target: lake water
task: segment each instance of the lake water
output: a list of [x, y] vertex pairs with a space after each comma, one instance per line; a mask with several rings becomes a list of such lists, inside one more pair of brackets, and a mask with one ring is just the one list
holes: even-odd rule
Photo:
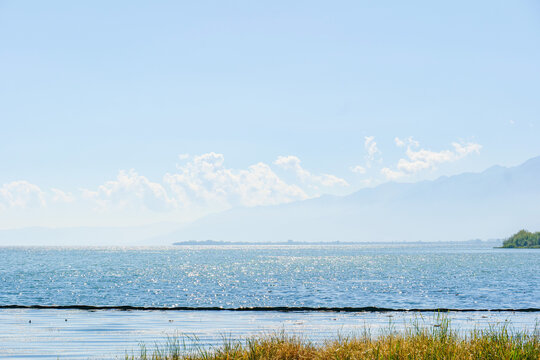
[[[2, 327], [0, 339], [0, 359], [13, 359], [43, 358], [52, 359], [108, 359], [121, 358], [127, 353], [138, 353], [142, 342], [151, 350], [156, 342], [163, 345], [168, 337], [181, 336], [196, 337], [200, 346], [209, 347], [221, 344], [224, 338], [240, 339], [253, 335], [284, 331], [316, 342], [334, 338], [339, 334], [346, 335], [362, 334], [365, 328], [369, 328], [373, 337], [392, 329], [401, 331], [416, 321], [422, 326], [431, 327], [439, 323], [436, 313], [374, 313], [364, 312], [354, 313], [298, 312], [289, 313], [277, 312], [180, 311], [98, 311], [92, 312], [76, 310], [0, 310], [0, 323]], [[532, 331], [540, 318], [540, 313], [461, 312], [448, 314], [453, 328], [463, 332], [474, 329], [483, 329], [511, 322], [512, 329]]]
[[[350, 307], [486, 309], [511, 309], [540, 308], [540, 250], [494, 249], [488, 246], [415, 244], [411, 245], [271, 246], [170, 247], [166, 248], [0, 248], [0, 305], [60, 305], [192, 307], [214, 306], [232, 308], [259, 306], [272, 307]], [[1, 309], [0, 314], [0, 357], [11, 358], [43, 355], [68, 358], [122, 355], [125, 350], [136, 348], [139, 341], [153, 343], [177, 332], [197, 334], [208, 344], [219, 342], [221, 334], [248, 335], [258, 331], [283, 328], [304, 333], [313, 338], [343, 330], [351, 331], [362, 325], [378, 328], [388, 322], [389, 317], [409, 321], [416, 314], [404, 313], [320, 313], [160, 311], [98, 311]], [[492, 313], [453, 313], [454, 323], [463, 329], [509, 320], [519, 329], [533, 326], [540, 313]]]

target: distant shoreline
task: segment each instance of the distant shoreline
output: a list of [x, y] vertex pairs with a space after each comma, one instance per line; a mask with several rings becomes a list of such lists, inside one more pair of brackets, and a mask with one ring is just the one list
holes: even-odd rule
[[474, 245], [492, 245], [496, 243], [500, 244], [502, 240], [495, 239], [483, 240], [473, 239], [475, 240], [454, 241], [432, 242], [417, 241], [413, 242], [353, 242], [347, 241], [311, 242], [289, 240], [280, 242], [240, 242], [230, 241], [208, 240], [199, 241], [195, 240], [182, 241], [173, 243], [174, 246], [211, 246], [234, 245], [246, 245], [250, 246], [263, 245], [288, 245], [292, 246], [299, 245], [430, 245], [435, 244], [440, 245], [451, 244]]
[[306, 242], [294, 241], [290, 240], [282, 242], [241, 242], [223, 241], [207, 240], [201, 241], [191, 240], [189, 241], [175, 242], [171, 245], [180, 246], [205, 245], [207, 246], [222, 245], [349, 245], [360, 244], [353, 242], [343, 242], [339, 241], [327, 242]]

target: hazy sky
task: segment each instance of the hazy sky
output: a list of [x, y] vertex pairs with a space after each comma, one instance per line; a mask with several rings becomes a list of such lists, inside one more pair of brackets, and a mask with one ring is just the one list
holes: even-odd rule
[[494, 164], [515, 165], [540, 154], [540, 4], [536, 1], [390, 1], [384, 2], [366, 1], [215, 1], [0, 1], [0, 229], [27, 226], [128, 225], [161, 221], [187, 221], [203, 214], [236, 206], [268, 205], [303, 199], [326, 193], [345, 194], [387, 181], [415, 181], [470, 171], [480, 171]]

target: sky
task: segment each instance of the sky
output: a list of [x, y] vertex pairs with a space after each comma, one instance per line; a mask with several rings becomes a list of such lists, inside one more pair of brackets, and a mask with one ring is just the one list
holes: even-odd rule
[[280, 204], [329, 194], [344, 195], [389, 181], [413, 182], [466, 172], [479, 172], [493, 165], [514, 166], [540, 154], [540, 4], [536, 1], [386, 1], [259, 1], [193, 1], [0, 1], [0, 229], [36, 226], [60, 227], [81, 226], [129, 226], [162, 222], [186, 223], [204, 215], [233, 207]]

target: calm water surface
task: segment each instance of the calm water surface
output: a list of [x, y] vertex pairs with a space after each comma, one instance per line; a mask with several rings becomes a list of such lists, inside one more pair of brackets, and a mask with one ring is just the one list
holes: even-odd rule
[[[152, 349], [156, 343], [163, 344], [169, 336], [196, 336], [199, 340], [198, 345], [206, 347], [218, 346], [223, 343], [223, 338], [243, 339], [250, 336], [282, 331], [288, 334], [295, 334], [316, 342], [334, 338], [338, 335], [361, 335], [368, 326], [373, 337], [390, 330], [401, 331], [416, 321], [422, 326], [430, 328], [439, 323], [436, 313], [331, 313], [309, 312], [287, 313], [271, 312], [183, 311], [100, 311], [93, 312], [72, 310], [0, 310], [0, 323], [2, 327], [0, 339], [0, 359], [13, 359], [43, 358], [50, 359], [120, 359], [127, 353], [138, 353], [142, 342]], [[463, 332], [473, 329], [482, 329], [511, 322], [512, 329], [532, 331], [540, 318], [540, 314], [495, 312], [465, 313], [448, 314], [453, 328]]]

